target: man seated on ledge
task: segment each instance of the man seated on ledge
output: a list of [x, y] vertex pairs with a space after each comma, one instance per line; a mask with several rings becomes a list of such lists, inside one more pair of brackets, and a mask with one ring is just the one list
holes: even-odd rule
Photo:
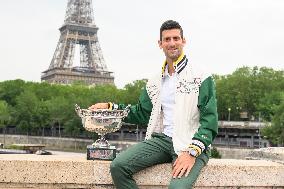
[[[197, 69], [191, 64], [188, 58], [183, 52], [183, 48], [186, 43], [183, 33], [183, 30], [177, 21], [169, 20], [162, 24], [160, 31], [159, 47], [164, 51], [165, 57], [165, 61], [162, 68], [162, 72], [148, 81], [139, 98], [138, 104], [131, 106], [129, 114], [123, 121], [136, 124], [148, 124], [146, 136], [146, 140], [142, 142], [132, 146], [118, 156], [112, 163], [110, 169], [114, 185], [119, 189], [139, 189], [132, 176], [137, 172], [153, 165], [172, 162], [173, 163], [172, 176], [169, 187], [171, 189], [191, 189], [202, 168], [207, 164], [209, 157], [210, 146], [217, 133], [217, 109], [215, 91], [215, 85], [212, 76]], [[93, 110], [100, 109], [122, 109], [126, 106], [122, 104], [106, 103], [98, 103], [88, 108]]]

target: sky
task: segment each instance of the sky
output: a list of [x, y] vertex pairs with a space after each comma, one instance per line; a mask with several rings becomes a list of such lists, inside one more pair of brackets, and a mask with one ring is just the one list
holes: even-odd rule
[[[114, 73], [116, 85], [120, 88], [136, 80], [151, 77], [160, 71], [165, 56], [158, 46], [160, 24], [169, 19], [177, 20], [182, 26], [187, 43], [184, 51], [188, 55], [190, 63], [198, 65], [212, 73], [220, 75], [230, 74], [238, 68], [244, 66], [270, 67], [276, 70], [284, 70], [284, 0], [163, 0], [93, 0], [95, 24], [99, 27], [98, 37], [108, 69]], [[19, 79], [29, 81], [40, 82], [41, 72], [48, 69], [60, 35], [59, 29], [63, 24], [68, 0], [0, 0], [0, 22], [1, 26], [0, 33], [1, 38], [0, 45], [0, 81]]]

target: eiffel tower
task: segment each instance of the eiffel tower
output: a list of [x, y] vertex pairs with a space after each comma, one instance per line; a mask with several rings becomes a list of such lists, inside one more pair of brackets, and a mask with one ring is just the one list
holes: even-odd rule
[[[104, 60], [102, 52], [99, 43], [97, 34], [98, 28], [94, 23], [94, 19], [92, 5], [92, 0], [68, 0], [67, 8], [63, 26], [59, 29], [61, 33], [57, 46], [49, 67], [46, 71], [42, 72], [41, 80], [51, 83], [64, 84], [70, 84], [76, 81], [81, 81], [89, 85], [98, 84], [113, 84], [114, 80], [113, 73], [108, 70]], [[80, 55], [80, 66], [73, 66], [75, 50], [77, 49], [81, 51], [76, 53]]]

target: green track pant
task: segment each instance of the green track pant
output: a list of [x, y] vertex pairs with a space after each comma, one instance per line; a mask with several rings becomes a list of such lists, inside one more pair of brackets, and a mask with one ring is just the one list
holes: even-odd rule
[[[111, 164], [110, 170], [114, 184], [117, 189], [138, 189], [137, 185], [133, 179], [133, 175], [139, 171], [151, 166], [158, 164], [165, 163], [174, 162], [178, 155], [174, 152], [172, 140], [171, 138], [163, 134], [153, 133], [151, 139], [142, 142], [132, 146], [125, 151], [118, 155]], [[207, 163], [209, 158], [206, 153], [202, 153], [201, 155], [197, 157], [195, 163], [187, 177], [183, 176], [182, 178], [171, 179], [169, 189], [191, 189], [199, 174], [201, 170]]]

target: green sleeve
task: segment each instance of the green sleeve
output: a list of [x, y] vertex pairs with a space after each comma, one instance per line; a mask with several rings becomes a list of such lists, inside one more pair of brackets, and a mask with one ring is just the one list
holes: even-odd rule
[[[152, 103], [148, 95], [146, 88], [144, 88], [139, 98], [139, 100], [137, 104], [130, 107], [130, 111], [128, 115], [123, 121], [128, 123], [137, 124], [148, 124], [152, 109]], [[127, 106], [123, 104], [119, 104], [118, 107], [118, 109], [123, 109]]]
[[210, 145], [216, 136], [218, 132], [218, 123], [217, 104], [215, 86], [215, 84], [211, 76], [207, 78], [201, 84], [199, 92], [198, 102], [198, 106], [200, 114], [199, 122], [200, 124], [198, 131], [194, 134], [193, 141], [197, 140], [203, 143], [206, 149], [209, 145]]

